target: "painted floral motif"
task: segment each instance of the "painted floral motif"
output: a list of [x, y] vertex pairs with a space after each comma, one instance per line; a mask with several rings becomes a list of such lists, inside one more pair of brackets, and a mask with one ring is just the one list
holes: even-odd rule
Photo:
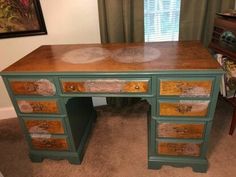
[[31, 104], [28, 102], [24, 100], [20, 101], [17, 102], [19, 107], [20, 111], [24, 113], [32, 113], [33, 112], [33, 108]]
[[39, 93], [41, 95], [46, 96], [50, 96], [55, 95], [56, 91], [55, 85], [53, 83], [46, 79], [41, 79], [37, 81], [36, 80], [37, 89], [37, 93]]

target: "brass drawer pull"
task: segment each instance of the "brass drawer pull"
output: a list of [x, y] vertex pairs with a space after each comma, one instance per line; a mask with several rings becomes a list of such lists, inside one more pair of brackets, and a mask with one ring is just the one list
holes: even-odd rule
[[185, 128], [173, 127], [175, 128], [173, 128], [176, 133], [180, 133], [185, 134], [189, 132], [189, 130]]
[[37, 92], [38, 88], [38, 85], [34, 83], [26, 82], [24, 86], [27, 91], [30, 92]]
[[189, 86], [189, 87], [185, 85], [181, 84], [175, 86], [184, 94], [187, 94], [192, 92], [194, 89], [194, 87]]
[[192, 105], [184, 105], [180, 104], [176, 106], [176, 111], [178, 111], [180, 113], [184, 114], [188, 112], [191, 112], [192, 110]]
[[[70, 90], [75, 91], [76, 91], [76, 86], [75, 85], [71, 85], [69, 86]], [[77, 91], [79, 91], [78, 89]]]
[[45, 106], [43, 104], [37, 103], [39, 104], [33, 104], [32, 107], [33, 111], [37, 112], [40, 111], [41, 112], [45, 110]]
[[45, 140], [46, 139], [42, 140], [42, 145], [49, 148], [52, 147], [53, 147], [57, 144], [54, 143], [56, 142]]
[[139, 85], [136, 85], [135, 88], [137, 90], [141, 89], [140, 88]]
[[40, 124], [39, 127], [43, 129], [48, 129], [49, 127], [48, 123], [44, 122]]

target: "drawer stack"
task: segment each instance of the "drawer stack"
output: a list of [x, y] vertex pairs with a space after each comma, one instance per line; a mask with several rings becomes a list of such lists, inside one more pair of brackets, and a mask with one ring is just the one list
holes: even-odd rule
[[[65, 123], [64, 117], [65, 117], [61, 110], [60, 101], [57, 96], [57, 90], [53, 78], [31, 77], [33, 78], [28, 77], [16, 78], [12, 77], [7, 79], [9, 86], [10, 93], [14, 95], [14, 99], [13, 102], [17, 111], [18, 116], [21, 120], [21, 124], [26, 133], [27, 138], [32, 151], [69, 151], [70, 149]], [[39, 158], [38, 161], [42, 161], [42, 158]]]
[[[192, 164], [202, 164], [202, 168], [192, 165], [193, 169], [196, 171], [205, 171], [207, 167], [205, 156], [205, 151], [207, 144], [208, 137], [207, 133], [211, 126], [211, 121], [212, 117], [210, 116], [212, 99], [212, 94], [214, 87], [214, 77], [179, 76], [170, 76], [166, 77], [161, 77], [157, 79], [157, 86], [158, 90], [157, 97], [157, 108], [154, 114], [152, 123], [151, 128], [151, 133], [153, 138], [151, 143], [153, 147], [153, 159], [159, 162], [155, 164], [155, 168], [161, 168], [162, 165], [169, 164], [174, 161], [176, 166], [184, 166], [190, 159]], [[152, 162], [150, 166], [152, 169]]]

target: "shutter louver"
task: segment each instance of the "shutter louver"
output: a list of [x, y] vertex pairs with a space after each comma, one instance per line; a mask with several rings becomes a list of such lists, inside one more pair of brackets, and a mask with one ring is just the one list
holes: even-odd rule
[[179, 37], [179, 28], [180, 6], [180, 1], [182, 0], [144, 0], [144, 12], [145, 34], [145, 42], [167, 41], [178, 41]]

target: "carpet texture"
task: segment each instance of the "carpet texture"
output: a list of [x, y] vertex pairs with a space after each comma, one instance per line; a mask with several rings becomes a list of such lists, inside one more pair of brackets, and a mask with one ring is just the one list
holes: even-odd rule
[[28, 147], [18, 124], [18, 119], [14, 118], [0, 121], [0, 171], [4, 177], [233, 177], [236, 173], [236, 131], [233, 136], [228, 135], [229, 128], [232, 114], [232, 109], [229, 104], [219, 99], [216, 110], [208, 153], [209, 165], [208, 173], [194, 173], [190, 167], [181, 168], [177, 168], [169, 166], [163, 166], [161, 170], [151, 170], [147, 169], [147, 118], [146, 118], [148, 106], [146, 102], [141, 102], [131, 107], [120, 110], [115, 110], [109, 107], [98, 108], [98, 118], [93, 130], [91, 136], [83, 161], [81, 165], [72, 165], [66, 160], [62, 160], [58, 161], [46, 159], [41, 163], [31, 163], [28, 157]]

